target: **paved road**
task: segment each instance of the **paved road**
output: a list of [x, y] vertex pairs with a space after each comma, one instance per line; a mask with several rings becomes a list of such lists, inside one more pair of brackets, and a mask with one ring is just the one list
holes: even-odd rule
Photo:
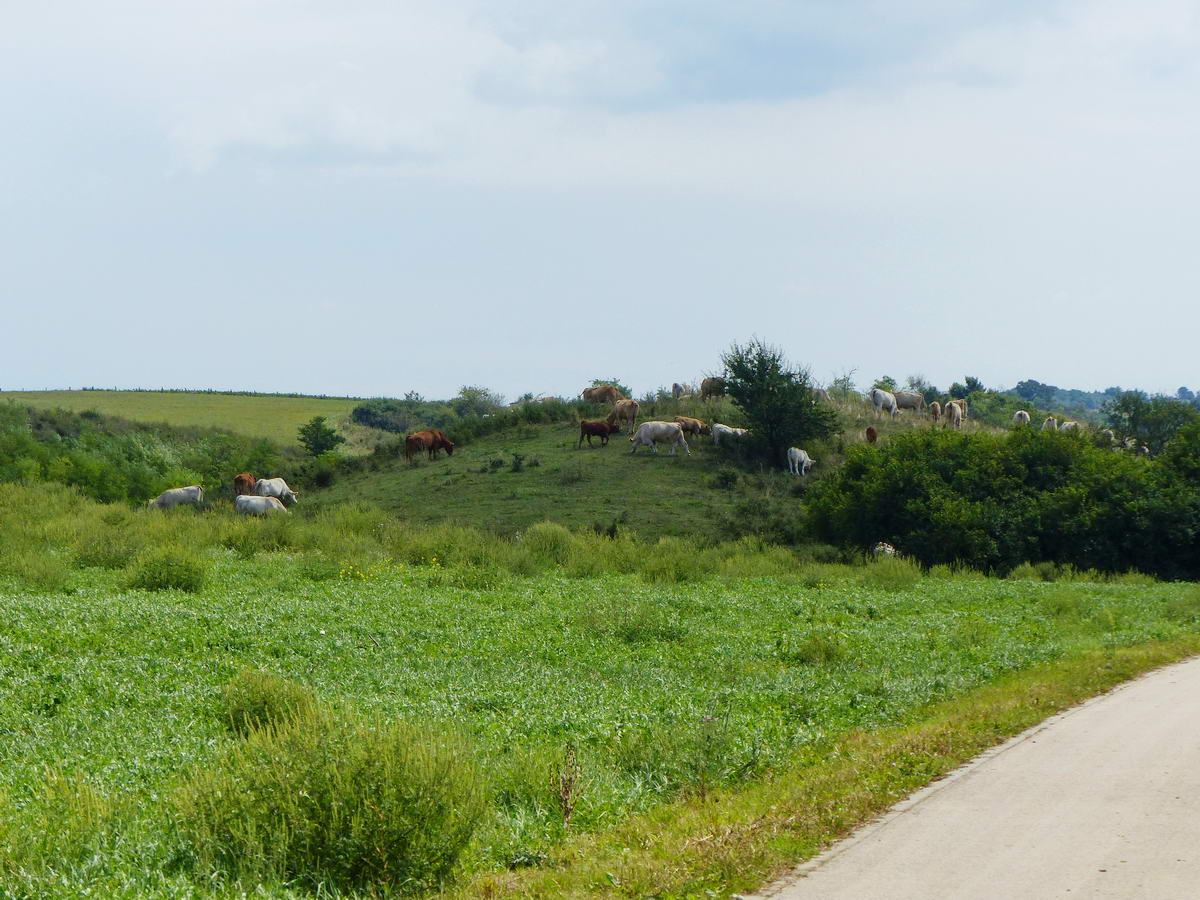
[[778, 900], [883, 900], [965, 900], [969, 898], [1150, 898], [1200, 898], [1200, 657], [1156, 671], [1054, 718], [1015, 738], [898, 805], [877, 822], [860, 830], [761, 895]]

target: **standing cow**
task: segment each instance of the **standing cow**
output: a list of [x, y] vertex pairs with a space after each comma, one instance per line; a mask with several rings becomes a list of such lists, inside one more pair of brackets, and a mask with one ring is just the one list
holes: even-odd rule
[[589, 421], [585, 420], [580, 422], [580, 435], [577, 449], [581, 449], [585, 436], [590, 448], [592, 444], [592, 436], [601, 437], [601, 446], [607, 446], [610, 434], [619, 432], [619, 427], [604, 421]]
[[685, 440], [681, 426], [674, 422], [651, 421], [642, 423], [633, 436], [629, 439], [633, 446], [631, 453], [635, 453], [639, 446], [649, 446], [654, 454], [657, 454], [657, 443], [668, 443], [672, 444], [671, 455], [676, 455], [676, 448], [681, 445], [689, 456], [690, 450]]
[[878, 429], [873, 425], [866, 427], [865, 434], [865, 439], [868, 444], [876, 444], [878, 441]]
[[911, 410], [915, 412], [922, 412], [926, 406], [923, 394], [911, 391], [896, 391], [894, 394], [897, 408], [904, 410]]
[[946, 425], [958, 429], [962, 428], [963, 418], [962, 408], [957, 401], [949, 401], [942, 410]]
[[257, 480], [253, 473], [245, 472], [234, 477], [234, 492], [235, 496], [252, 494]]
[[635, 428], [638, 412], [640, 407], [637, 401], [630, 399], [620, 399], [614, 403], [613, 407], [607, 418], [608, 425], [617, 426], [622, 422], [628, 422], [631, 429]]
[[787, 454], [787, 461], [790, 474], [797, 475], [805, 478], [815, 461], [802, 449], [793, 447], [788, 449]]
[[1041, 431], [1058, 431], [1058, 423], [1054, 416], [1048, 416], [1044, 421], [1041, 427]]
[[1019, 410], [1014, 413], [1012, 420], [1014, 426], [1028, 426], [1030, 423], [1030, 416], [1028, 412], [1024, 410]]
[[623, 398], [619, 389], [612, 385], [597, 385], [584, 389], [581, 393], [581, 398], [587, 402], [600, 403], [615, 403]]
[[202, 487], [198, 485], [171, 489], [165, 491], [155, 498], [147, 502], [147, 507], [159, 509], [167, 509], [183, 505], [199, 506], [203, 503], [204, 497]]
[[235, 509], [238, 514], [261, 516], [278, 513], [289, 514], [287, 510], [277, 497], [249, 495], [242, 495], [235, 498]]
[[683, 416], [675, 416], [674, 421], [678, 423], [686, 434], [695, 437], [703, 435], [711, 435], [712, 432], [710, 427], [702, 421], [693, 417]]
[[290, 506], [298, 502], [298, 493], [291, 489], [283, 478], [258, 479], [252, 493], [256, 496], [277, 498], [286, 506]]
[[705, 377], [701, 383], [701, 400], [707, 400], [713, 397], [725, 396], [727, 385], [725, 379], [720, 377]]
[[742, 428], [735, 428], [719, 423], [714, 423], [711, 428], [714, 446], [720, 446], [722, 439], [726, 441], [728, 445], [732, 445], [740, 438], [747, 433], [747, 430]]
[[878, 388], [874, 388], [870, 393], [870, 399], [872, 403], [875, 417], [878, 417], [882, 411], [886, 411], [893, 417], [900, 415], [900, 410], [897, 404], [896, 396], [891, 392]]
[[932, 401], [929, 405], [929, 410], [930, 416], [934, 424], [936, 424], [942, 416], [943, 412], [941, 404], [937, 401]]

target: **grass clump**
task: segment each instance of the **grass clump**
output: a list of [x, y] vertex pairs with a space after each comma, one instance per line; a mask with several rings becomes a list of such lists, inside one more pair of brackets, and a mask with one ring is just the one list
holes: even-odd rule
[[127, 570], [126, 584], [128, 588], [154, 591], [163, 590], [179, 590], [192, 593], [200, 591], [205, 583], [209, 566], [208, 561], [192, 550], [182, 547], [169, 545], [142, 552], [136, 557]]
[[243, 737], [253, 731], [297, 717], [311, 715], [319, 705], [315, 694], [307, 688], [283, 677], [259, 670], [244, 669], [223, 687], [224, 718], [231, 731]]
[[282, 881], [324, 891], [357, 890], [382, 894], [415, 894], [434, 889], [447, 880], [483, 814], [486, 792], [464, 749], [453, 741], [400, 724], [372, 725], [350, 713], [314, 708], [252, 730], [210, 765], [194, 772], [177, 791], [174, 798], [179, 830], [191, 851], [198, 877], [207, 879], [217, 874], [245, 886]]
[[863, 568], [860, 579], [863, 585], [889, 591], [900, 591], [910, 589], [920, 582], [922, 575], [921, 569], [917, 563], [909, 559], [901, 557], [883, 557], [872, 561]]

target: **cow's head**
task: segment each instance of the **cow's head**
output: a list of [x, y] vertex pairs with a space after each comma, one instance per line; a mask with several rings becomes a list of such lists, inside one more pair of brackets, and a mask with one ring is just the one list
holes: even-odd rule
[[711, 427], [707, 423], [702, 423], [699, 427], [699, 434], [707, 436], [711, 435], [712, 431]]

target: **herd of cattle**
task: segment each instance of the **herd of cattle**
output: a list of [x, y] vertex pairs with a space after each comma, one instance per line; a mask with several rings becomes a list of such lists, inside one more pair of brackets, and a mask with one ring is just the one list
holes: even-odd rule
[[[687, 437], [711, 436], [714, 445], [731, 444], [746, 436], [748, 430], [714, 422], [710, 425], [694, 417], [679, 415], [672, 421], [647, 421], [636, 424], [641, 405], [635, 400], [624, 397], [616, 386], [604, 384], [587, 388], [579, 395], [587, 402], [613, 404], [605, 420], [581, 420], [577, 450], [597, 437], [604, 447], [612, 434], [621, 433], [626, 423], [631, 430], [631, 454], [644, 445], [656, 454], [658, 444], [670, 444], [672, 457], [680, 446], [690, 456]], [[912, 391], [890, 391], [874, 387], [868, 395], [876, 418], [884, 414], [896, 418], [905, 410], [929, 417], [935, 425], [941, 421], [945, 427], [961, 428], [967, 417], [968, 405], [966, 399], [951, 399], [944, 404], [934, 401], [927, 404], [923, 395]], [[297, 501], [298, 494], [281, 478], [258, 479], [251, 473], [241, 473], [234, 478], [235, 509], [240, 514], [257, 515], [284, 512]], [[423, 453], [432, 461], [442, 449], [452, 456], [455, 446], [440, 429], [427, 429], [404, 437], [404, 457], [409, 463]], [[147, 503], [151, 508], [166, 509], [181, 505], [202, 505], [204, 498], [202, 487], [196, 485], [168, 490]], [[792, 475], [807, 476], [815, 461], [801, 448], [791, 447], [786, 454], [786, 467]], [[703, 378], [698, 395], [703, 400], [726, 395], [726, 382], [723, 378]], [[1042, 422], [1041, 431], [1078, 432], [1081, 423], [1048, 417]], [[691, 386], [675, 383], [671, 393], [676, 400], [696, 396]], [[1020, 409], [1011, 417], [1014, 426], [1030, 426], [1030, 413]], [[868, 443], [877, 443], [880, 432], [874, 425], [867, 427], [865, 436]], [[822, 389], [814, 390], [815, 401], [829, 401], [829, 394]], [[1112, 430], [1100, 432], [1100, 437], [1117, 446]], [[1148, 454], [1146, 446], [1126, 443], [1126, 448]], [[876, 552], [886, 552], [887, 545], [880, 545]]]
[[[298, 493], [291, 489], [283, 478], [270, 478], [258, 479], [249, 472], [236, 475], [233, 482], [235, 510], [240, 514], [261, 516], [279, 512], [288, 512], [287, 508], [297, 502]], [[204, 492], [200, 485], [169, 489], [147, 503], [150, 508], [167, 509], [182, 505], [201, 506], [204, 501]]]

